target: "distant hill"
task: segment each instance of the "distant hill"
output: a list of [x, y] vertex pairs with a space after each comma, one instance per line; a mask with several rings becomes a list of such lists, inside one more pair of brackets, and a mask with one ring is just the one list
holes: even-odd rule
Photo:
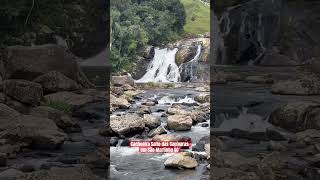
[[210, 31], [210, 9], [209, 5], [204, 3], [206, 1], [201, 2], [201, 0], [180, 0], [184, 6], [186, 13], [187, 17], [186, 18], [186, 24], [184, 27], [185, 32], [193, 34], [202, 34]]

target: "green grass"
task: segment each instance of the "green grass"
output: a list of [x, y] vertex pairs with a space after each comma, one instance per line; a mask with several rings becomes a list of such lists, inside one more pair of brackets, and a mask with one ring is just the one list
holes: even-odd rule
[[45, 101], [41, 102], [42, 107], [43, 106], [46, 106], [62, 111], [68, 114], [72, 113], [72, 105], [68, 104], [70, 103], [59, 101]]
[[181, 0], [181, 1], [184, 6], [186, 13], [187, 17], [186, 18], [186, 24], [184, 27], [185, 32], [188, 34], [203, 34], [210, 31], [210, 7], [204, 4], [198, 0]]

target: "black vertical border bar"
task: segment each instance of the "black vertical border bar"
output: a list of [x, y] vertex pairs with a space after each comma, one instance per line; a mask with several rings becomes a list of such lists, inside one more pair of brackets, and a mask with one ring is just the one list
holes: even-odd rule
[[[214, 0], [210, 0], [210, 53], [209, 58], [210, 70], [210, 140], [211, 138], [212, 134], [216, 116], [215, 111], [215, 91], [213, 81], [214, 77], [213, 76], [215, 60], [215, 49], [214, 40], [215, 28], [214, 24], [216, 24], [215, 20], [214, 7]], [[210, 158], [210, 178], [211, 180], [213, 176], [212, 166], [211, 166], [213, 163], [212, 159], [214, 158]], [[212, 146], [213, 147], [211, 140], [210, 141], [210, 157], [213, 157], [213, 154], [211, 154], [214, 153]]]

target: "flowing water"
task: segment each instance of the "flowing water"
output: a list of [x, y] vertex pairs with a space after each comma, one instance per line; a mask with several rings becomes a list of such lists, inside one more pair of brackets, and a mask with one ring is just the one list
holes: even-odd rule
[[[165, 168], [164, 162], [168, 157], [174, 155], [170, 153], [148, 154], [140, 154], [137, 149], [128, 147], [120, 146], [121, 142], [118, 142], [118, 146], [110, 148], [110, 157], [111, 167], [110, 169], [111, 179], [125, 180], [148, 179], [154, 180], [183, 179], [187, 178], [190, 180], [198, 180], [206, 170], [206, 164], [199, 164], [199, 166], [192, 170], [170, 169]], [[172, 89], [170, 90], [164, 89], [162, 90], [148, 90], [140, 96], [142, 100], [157, 100], [158, 104], [152, 108], [152, 115], [157, 116], [161, 116], [173, 103], [182, 104], [186, 105], [181, 107], [185, 110], [189, 110], [191, 107], [185, 104], [193, 104], [195, 95], [199, 93], [191, 89]], [[210, 127], [202, 127], [200, 123], [192, 127], [191, 131], [183, 131], [179, 132], [167, 130], [167, 132], [180, 135], [189, 136], [192, 140], [193, 145], [200, 140], [203, 136], [208, 136], [210, 131]], [[128, 111], [135, 109], [141, 102], [137, 101]], [[165, 126], [167, 118], [161, 117], [162, 126]], [[208, 119], [205, 123], [210, 124], [210, 120]], [[163, 111], [158, 111], [160, 109]]]
[[189, 76], [190, 76], [190, 79], [194, 79], [194, 74], [193, 72], [196, 65], [201, 54], [201, 45], [198, 45], [197, 50], [195, 57], [191, 60], [187, 62], [182, 64], [178, 67], [176, 63], [175, 62], [175, 57], [178, 50], [177, 48], [171, 49], [165, 48], [163, 49], [155, 48], [155, 54], [153, 59], [149, 65], [147, 69], [147, 71], [143, 77], [138, 80], [136, 80], [137, 83], [158, 82], [180, 82], [181, 80], [181, 73], [183, 72]]

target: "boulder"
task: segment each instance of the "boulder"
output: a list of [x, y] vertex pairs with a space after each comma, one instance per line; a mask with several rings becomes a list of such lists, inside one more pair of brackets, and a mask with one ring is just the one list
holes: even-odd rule
[[55, 123], [51, 120], [46, 118], [36, 117], [29, 115], [22, 115], [12, 118], [7, 118], [7, 125], [5, 129], [2, 133], [2, 137], [6, 139], [11, 143], [22, 142], [33, 148], [40, 149], [55, 149], [59, 147], [64, 142], [66, 138], [66, 134], [60, 132], [58, 128]]
[[124, 91], [122, 87], [112, 87], [111, 90], [112, 93], [116, 95], [120, 96], [124, 94]]
[[268, 50], [264, 55], [257, 63], [258, 65], [263, 66], [292, 66], [299, 65], [299, 63], [295, 61], [284, 55], [280, 54], [279, 53], [277, 50]]
[[124, 75], [122, 76], [112, 76], [112, 77], [111, 81], [114, 86], [121, 86], [125, 84], [129, 84], [129, 85], [133, 86], [135, 85], [134, 80], [130, 75]]
[[180, 154], [176, 154], [170, 157], [164, 162], [164, 166], [166, 167], [175, 168], [183, 168], [192, 169], [198, 166], [197, 160], [192, 157], [188, 156], [183, 153], [178, 153]]
[[143, 131], [145, 127], [144, 119], [139, 116], [136, 114], [125, 114], [127, 115], [119, 116], [112, 116], [110, 119], [110, 126], [112, 130], [113, 131], [119, 135], [126, 135], [139, 133]]
[[173, 106], [167, 109], [167, 114], [172, 115], [182, 114], [186, 114], [188, 113], [179, 106]]
[[194, 96], [194, 100], [200, 103], [209, 103], [210, 101], [210, 94], [203, 93], [201, 94], [200, 94], [195, 97]]
[[144, 114], [143, 117], [145, 125], [150, 129], [153, 129], [159, 126], [160, 126], [161, 123], [160, 118], [149, 114]]
[[299, 102], [291, 102], [281, 106], [277, 108], [271, 113], [269, 118], [269, 122], [286, 130], [292, 132], [296, 132], [303, 131], [307, 129], [320, 129], [320, 105], [315, 103], [309, 102], [297, 101]]
[[43, 96], [43, 90], [40, 84], [34, 82], [23, 80], [5, 80], [3, 84], [4, 95], [5, 94], [13, 98], [14, 99], [19, 101], [30, 105], [35, 106], [39, 104], [41, 99]]
[[53, 120], [58, 127], [64, 130], [68, 131], [72, 128], [79, 128], [79, 125], [66, 114], [63, 112], [59, 110], [46, 106], [39, 106], [32, 109], [31, 108], [30, 115], [32, 115], [33, 116], [47, 118]]
[[139, 108], [137, 113], [141, 115], [147, 114], [151, 114], [151, 108], [148, 106], [144, 106], [144, 105], [140, 107]]
[[318, 78], [302, 78], [304, 79], [292, 80], [291, 80], [280, 82], [277, 83], [272, 86], [271, 92], [275, 94], [288, 95], [319, 95], [320, 93], [320, 82]]
[[106, 148], [107, 147], [102, 147], [97, 150], [93, 152], [88, 154], [80, 159], [80, 162], [85, 164], [89, 164], [92, 167], [102, 169], [107, 169], [109, 165], [108, 160], [109, 162], [109, 153]]
[[232, 168], [232, 169], [241, 170], [246, 170], [254, 168], [256, 168], [256, 167], [259, 162], [260, 161], [256, 158], [246, 158], [235, 152], [226, 152], [218, 151], [212, 154], [212, 158], [211, 160], [213, 164], [217, 167]]
[[88, 80], [83, 73], [78, 65], [76, 57], [70, 53], [66, 51], [66, 49], [58, 45], [52, 44], [45, 44], [47, 45], [33, 46], [12, 46], [7, 48], [8, 56], [6, 60], [7, 62], [5, 66], [6, 74], [5, 79], [23, 79], [32, 81], [39, 76], [48, 73], [52, 71], [57, 71], [63, 74], [67, 77], [75, 81], [84, 88], [94, 87]]
[[196, 49], [189, 46], [182, 46], [177, 52], [175, 56], [176, 57], [175, 60], [176, 58], [176, 63], [178, 66], [185, 62], [192, 60], [196, 53]]
[[55, 71], [52, 71], [40, 76], [33, 80], [35, 82], [41, 84], [45, 92], [50, 93], [61, 91], [71, 91], [76, 90], [81, 88], [81, 86], [79, 85], [73, 80], [67, 77], [63, 74], [61, 72]]
[[91, 103], [97, 101], [93, 96], [87, 95], [78, 94], [70, 92], [64, 91], [60, 92], [59, 92], [51, 94], [44, 96], [44, 100], [47, 102], [56, 102], [65, 103], [71, 106], [72, 106], [73, 109], [83, 106], [83, 105]]
[[0, 179], [14, 179], [21, 178], [24, 174], [24, 173], [18, 170], [14, 169], [10, 168], [12, 169], [8, 169], [0, 173]]
[[168, 116], [167, 122], [168, 128], [174, 130], [179, 131], [190, 130], [192, 126], [192, 122], [193, 122], [191, 117], [187, 115], [171, 115], [173, 116]]
[[112, 108], [117, 109], [127, 109], [129, 108], [131, 104], [123, 97], [118, 97], [120, 98], [113, 96], [111, 93], [110, 95], [110, 103]]

